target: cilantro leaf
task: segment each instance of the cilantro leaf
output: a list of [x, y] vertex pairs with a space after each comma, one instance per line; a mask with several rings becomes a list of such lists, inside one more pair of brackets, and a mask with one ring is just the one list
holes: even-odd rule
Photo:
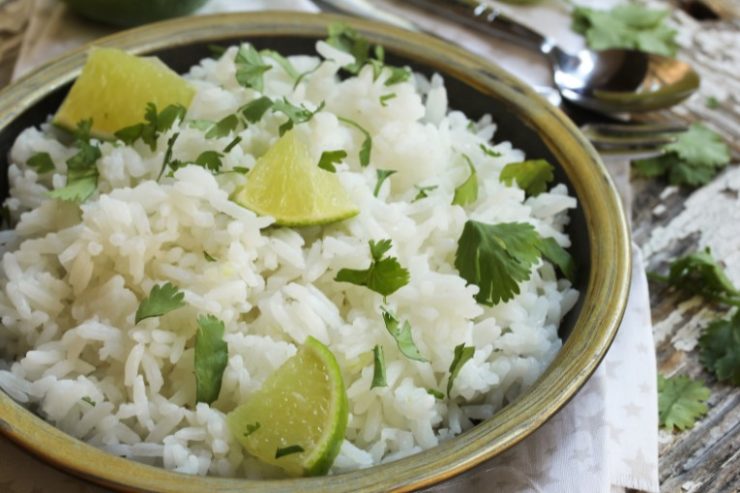
[[575, 273], [575, 264], [573, 258], [565, 249], [560, 246], [554, 238], [549, 237], [547, 238], [543, 238], [538, 242], [537, 246], [543, 257], [559, 268], [563, 275], [572, 282], [574, 281]]
[[241, 107], [239, 110], [247, 121], [251, 123], [256, 123], [262, 118], [266, 111], [270, 109], [273, 105], [272, 101], [269, 97], [263, 96], [248, 103]]
[[205, 260], [209, 262], [215, 262], [218, 260], [215, 258], [210, 254], [206, 251], [204, 249], [203, 253]]
[[474, 357], [475, 351], [475, 347], [471, 346], [467, 347], [464, 343], [455, 347], [454, 352], [454, 357], [449, 369], [449, 376], [447, 384], [447, 397], [449, 398], [453, 387], [454, 381], [465, 363]]
[[415, 186], [418, 192], [417, 194], [412, 201], [412, 202], [416, 202], [417, 201], [428, 197], [428, 192], [430, 192], [438, 188], [437, 184], [432, 186], [423, 187]]
[[202, 152], [196, 159], [194, 163], [214, 172], [218, 172], [222, 166], [222, 162], [221, 160], [222, 154], [216, 151], [211, 150]]
[[88, 404], [93, 407], [95, 407], [97, 403], [89, 396], [84, 396], [80, 399], [84, 402]]
[[235, 147], [242, 141], [242, 137], [238, 136], [237, 136], [223, 149], [223, 153], [225, 154], [229, 152]]
[[693, 427], [697, 419], [705, 415], [709, 411], [705, 402], [709, 397], [711, 391], [701, 382], [682, 375], [666, 378], [659, 374], [658, 378], [659, 420], [661, 426], [671, 430], [675, 428], [680, 430], [689, 429]]
[[221, 387], [223, 374], [228, 362], [228, 349], [227, 344], [223, 339], [225, 328], [224, 323], [213, 315], [202, 315], [197, 318], [198, 328], [196, 333], [194, 357], [194, 367], [196, 382], [196, 401], [210, 404], [217, 400]]
[[181, 161], [173, 160], [173, 152], [174, 145], [177, 140], [179, 136], [179, 132], [176, 132], [168, 139], [167, 144], [167, 148], [164, 155], [162, 167], [158, 176], [157, 180], [159, 180], [168, 166], [171, 168], [173, 172], [175, 171], [184, 165]]
[[102, 155], [98, 146], [89, 143], [92, 120], [84, 120], [78, 124], [76, 133], [78, 152], [67, 160], [67, 180], [65, 186], [59, 189], [53, 190], [48, 193], [50, 197], [66, 201], [82, 203], [96, 192], [99, 173], [96, 163]]
[[279, 135], [281, 136], [286, 132], [293, 128], [294, 125], [307, 122], [317, 113], [321, 111], [325, 105], [323, 101], [313, 112], [303, 106], [296, 106], [291, 103], [285, 98], [280, 100], [274, 101], [272, 107], [273, 111], [284, 113], [289, 119], [279, 127]]
[[668, 276], [664, 276], [654, 273], [649, 273], [649, 277], [653, 280], [665, 282], [676, 288], [692, 294], [697, 294], [711, 300], [736, 306], [740, 306], [740, 294], [726, 274], [721, 266], [713, 256], [710, 249], [706, 247], [704, 251], [693, 252], [675, 260], [671, 263]]
[[373, 377], [370, 389], [377, 387], [386, 387], [387, 385], [383, 347], [379, 345], [375, 345], [373, 349], [374, 364]]
[[383, 257], [391, 247], [391, 240], [385, 239], [377, 242], [370, 240], [369, 245], [373, 260], [368, 268], [363, 270], [351, 269], [341, 269], [334, 278], [336, 282], [346, 282], [365, 287], [380, 294], [385, 298], [407, 284], [410, 277], [408, 270], [402, 267], [395, 257]]
[[519, 188], [524, 189], [528, 196], [535, 196], [546, 191], [548, 183], [554, 179], [553, 171], [554, 167], [545, 160], [540, 159], [508, 164], [502, 169], [500, 176], [500, 181], [505, 184], [510, 186], [515, 180]]
[[140, 303], [135, 315], [135, 325], [147, 318], [160, 316], [187, 305], [184, 301], [184, 293], [171, 283], [168, 282], [161, 285], [154, 285], [151, 290], [149, 296]]
[[246, 428], [246, 432], [242, 434], [245, 438], [249, 436], [261, 428], [261, 426], [260, 422], [256, 422], [253, 424], [247, 424]]
[[359, 155], [359, 159], [361, 166], [365, 167], [369, 164], [371, 156], [372, 148], [372, 140], [371, 136], [368, 131], [361, 126], [357, 123], [349, 119], [342, 117], [338, 117], [339, 121], [354, 127], [364, 135], [364, 139], [361, 145]]
[[478, 198], [479, 187], [476, 170], [472, 162], [468, 156], [462, 153], [463, 158], [465, 159], [470, 170], [470, 175], [464, 182], [455, 189], [452, 205], [457, 205], [464, 206], [475, 202]]
[[188, 126], [195, 129], [203, 131], [208, 131], [211, 127], [215, 125], [215, 122], [209, 120], [197, 119], [195, 120], [191, 120], [187, 122]]
[[70, 182], [68, 176], [68, 181], [66, 186], [62, 188], [50, 191], [48, 194], [49, 197], [69, 202], [83, 203], [91, 196], [94, 194], [97, 189], [97, 175], [93, 176], [81, 177]]
[[444, 400], [445, 396], [446, 395], [442, 392], [438, 390], [430, 388], [427, 388], [426, 390], [428, 394], [432, 395], [435, 399], [440, 400]]
[[320, 62], [316, 64], [316, 66], [300, 74], [296, 80], [295, 81], [293, 87], [294, 91], [303, 80], [305, 78], [314, 73], [321, 67], [322, 63]]
[[390, 94], [385, 94], [380, 96], [379, 101], [382, 107], [387, 107], [387, 103], [388, 101], [397, 97], [396, 93], [388, 93]]
[[361, 68], [369, 61], [370, 45], [368, 40], [354, 29], [342, 23], [331, 23], [328, 28], [328, 37], [326, 42], [335, 48], [350, 54], [355, 58], [355, 62], [342, 67], [348, 72], [354, 75], [358, 74]]
[[710, 372], [714, 373], [719, 381], [727, 381], [736, 386], [740, 386], [740, 310], [729, 320], [717, 320], [710, 324], [703, 332], [699, 340], [701, 362]]
[[285, 456], [297, 453], [304, 452], [304, 449], [299, 445], [292, 445], [287, 447], [281, 448], [277, 448], [275, 456], [275, 459]]
[[340, 163], [347, 155], [346, 151], [342, 150], [336, 150], [332, 151], [326, 151], [322, 152], [318, 165], [318, 167], [332, 173], [336, 172], [335, 164]]
[[40, 152], [35, 154], [28, 159], [26, 163], [27, 166], [35, 170], [37, 174], [41, 175], [49, 172], [55, 170], [55, 166], [53, 160], [48, 152]]
[[92, 118], [88, 118], [79, 121], [76, 125], [75, 131], [73, 133], [74, 137], [76, 141], [81, 142], [89, 143], [92, 126], [93, 122]]
[[728, 147], [718, 134], [700, 123], [693, 123], [686, 132], [680, 133], [675, 142], [670, 143], [663, 148], [665, 152], [673, 152], [681, 159], [696, 166], [715, 167], [721, 167], [728, 163], [730, 159], [730, 155]]
[[377, 181], [373, 192], [373, 196], [377, 197], [384, 182], [391, 176], [398, 172], [395, 170], [391, 170], [377, 169], [376, 172]]
[[236, 129], [239, 123], [239, 119], [235, 114], [231, 114], [222, 119], [210, 128], [205, 135], [206, 139], [222, 137], [227, 136]]
[[169, 105], [158, 113], [156, 105], [150, 102], [146, 105], [144, 118], [145, 122], [126, 127], [115, 132], [114, 135], [120, 140], [129, 145], [140, 139], [148, 145], [153, 152], [156, 148], [157, 140], [160, 134], [170, 129], [178, 119], [182, 122], [188, 110], [180, 104]]
[[179, 104], [167, 105], [156, 117], [156, 129], [160, 133], [170, 129], [174, 125], [175, 121], [182, 121], [184, 118], [187, 112], [186, 108]]
[[234, 61], [236, 68], [236, 80], [241, 86], [254, 89], [260, 92], [264, 90], [264, 82], [263, 77], [264, 73], [272, 68], [270, 65], [265, 63], [260, 54], [253, 46], [248, 44], [240, 47], [235, 57]]
[[386, 328], [395, 341], [399, 350], [406, 358], [417, 361], [424, 362], [429, 361], [423, 357], [414, 343], [409, 322], [406, 320], [401, 324], [394, 314], [384, 307], [381, 307], [382, 315]]
[[502, 155], [500, 152], [496, 151], [484, 144], [480, 144], [479, 147], [482, 151], [486, 155], [490, 157], [501, 157]]
[[716, 97], [712, 96], [711, 96], [706, 99], [705, 104], [707, 108], [712, 109], [717, 109], [721, 106], [719, 101]]
[[267, 57], [271, 58], [288, 74], [290, 78], [296, 80], [299, 76], [299, 74], [295, 68], [289, 60], [276, 51], [267, 49], [259, 51], [263, 57]]
[[669, 12], [665, 10], [652, 10], [637, 4], [619, 5], [611, 10], [600, 10], [584, 7], [575, 7], [572, 12], [572, 23], [571, 28], [576, 32], [585, 36], [589, 47], [595, 50], [602, 50], [614, 48], [633, 49], [668, 56], [674, 56], [678, 47], [676, 40], [676, 31], [663, 23]]
[[388, 66], [390, 73], [389, 77], [385, 80], [384, 85], [389, 86], [403, 82], [407, 81], [411, 76], [411, 71], [404, 67], [392, 67]]

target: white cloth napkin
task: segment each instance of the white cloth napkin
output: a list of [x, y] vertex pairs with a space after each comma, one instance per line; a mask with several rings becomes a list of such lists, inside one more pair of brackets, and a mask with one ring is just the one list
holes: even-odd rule
[[[471, 492], [475, 491], [573, 493], [612, 493], [629, 488], [653, 493], [658, 491], [658, 464], [656, 367], [646, 278], [639, 250], [634, 248], [632, 289], [626, 314], [619, 332], [604, 361], [582, 390], [552, 419], [518, 445], [467, 473], [427, 490], [431, 492]], [[14, 74], [17, 78], [46, 61], [76, 46], [112, 31], [86, 22], [71, 15], [61, 3], [51, 0], [36, 0], [35, 11]], [[106, 490], [60, 473], [17, 450], [5, 440], [0, 439], [0, 490], [10, 493], [45, 491], [89, 493]], [[549, 84], [547, 66], [538, 56], [507, 44], [474, 36], [461, 28], [415, 13], [413, 19], [436, 33], [449, 38], [492, 60], [528, 82], [535, 84]], [[583, 46], [583, 40], [569, 30], [569, 17], [561, 4], [547, 3], [536, 7], [504, 7], [511, 15], [556, 39], [567, 49], [576, 50]], [[317, 11], [309, 0], [213, 0], [197, 13], [257, 10], [266, 8]], [[623, 160], [607, 160], [607, 165], [617, 184], [627, 208], [630, 204], [628, 163]], [[592, 0], [591, 4], [607, 7], [613, 0]]]

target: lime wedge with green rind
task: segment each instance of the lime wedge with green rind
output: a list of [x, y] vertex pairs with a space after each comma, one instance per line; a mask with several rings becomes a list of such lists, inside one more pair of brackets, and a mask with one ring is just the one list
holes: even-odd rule
[[187, 108], [195, 95], [195, 90], [181, 77], [158, 59], [138, 57], [117, 49], [97, 47], [91, 49], [86, 64], [53, 119], [54, 124], [73, 130], [81, 120], [92, 119], [92, 134], [101, 138], [111, 138], [116, 131], [143, 121], [146, 105], [153, 102], [159, 111], [171, 104], [179, 104]]
[[234, 201], [260, 215], [273, 216], [279, 226], [309, 226], [326, 224], [350, 218], [358, 214], [359, 210], [346, 191], [336, 174], [319, 168], [317, 160], [312, 159], [308, 147], [294, 129], [282, 136], [256, 163], [247, 175], [247, 182], [232, 195]]
[[[326, 346], [312, 337], [308, 337], [297, 353], [267, 378], [262, 387], [246, 402], [227, 415], [227, 423], [233, 435], [249, 453], [264, 462], [280, 467], [292, 476], [313, 476], [326, 474], [337, 456], [343, 441], [349, 415], [346, 391], [340, 369], [334, 356]], [[279, 451], [298, 450], [303, 450], [275, 458]]]

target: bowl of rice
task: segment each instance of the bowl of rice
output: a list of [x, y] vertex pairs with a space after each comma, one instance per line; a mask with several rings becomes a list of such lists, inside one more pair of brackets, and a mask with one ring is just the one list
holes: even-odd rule
[[[0, 92], [0, 162], [6, 218], [0, 237], [0, 432], [49, 463], [110, 488], [129, 491], [409, 491], [444, 481], [498, 454], [525, 438], [565, 405], [596, 369], [617, 331], [627, 299], [630, 267], [628, 231], [617, 193], [597, 154], [573, 124], [519, 81], [491, 63], [435, 39], [368, 22], [327, 15], [260, 13], [178, 19], [120, 33], [54, 61]], [[346, 410], [295, 409], [297, 415], [341, 414], [340, 435], [319, 477], [303, 477], [254, 455], [245, 440], [272, 427], [264, 418], [238, 437], [230, 417], [246, 403], [264, 398], [266, 383], [312, 343], [327, 349]], [[107, 135], [88, 125], [59, 130], [59, 109], [89, 57], [111, 49], [158, 59], [179, 75], [192, 93], [180, 112], [141, 108], [141, 123]], [[263, 190], [249, 184], [298, 141], [309, 168], [291, 168], [278, 178], [266, 171]], [[197, 340], [209, 325], [219, 327], [218, 339], [207, 348]], [[218, 371], [202, 367], [212, 349], [220, 347]], [[313, 189], [317, 205], [292, 207]], [[274, 458], [305, 451], [294, 445], [277, 450]], [[343, 209], [332, 194], [341, 188]], [[287, 412], [277, 405], [274, 419]]]

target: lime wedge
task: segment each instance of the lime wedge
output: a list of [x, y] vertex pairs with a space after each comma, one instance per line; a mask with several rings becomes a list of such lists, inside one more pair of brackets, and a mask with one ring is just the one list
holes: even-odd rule
[[247, 176], [247, 183], [233, 194], [233, 200], [245, 207], [261, 215], [268, 215], [274, 217], [278, 225], [289, 226], [310, 226], [330, 223], [346, 219], [357, 215], [359, 211], [335, 174], [318, 167], [318, 162], [312, 159], [308, 148], [295, 131], [290, 131], [281, 137], [257, 162]]
[[80, 120], [93, 119], [92, 134], [102, 138], [110, 138], [116, 131], [143, 121], [145, 106], [150, 102], [155, 104], [160, 111], [169, 104], [179, 104], [187, 108], [195, 93], [194, 89], [183, 79], [158, 59], [138, 57], [117, 49], [107, 48], [92, 48], [82, 71], [55, 116], [53, 122], [58, 125], [68, 129], [74, 129]]
[[267, 378], [260, 390], [226, 417], [230, 431], [248, 452], [264, 462], [278, 466], [293, 476], [313, 476], [327, 473], [338, 453], [343, 441], [348, 419], [348, 406], [347, 397], [340, 369], [334, 356], [328, 348], [313, 337], [308, 337], [297, 353]]

